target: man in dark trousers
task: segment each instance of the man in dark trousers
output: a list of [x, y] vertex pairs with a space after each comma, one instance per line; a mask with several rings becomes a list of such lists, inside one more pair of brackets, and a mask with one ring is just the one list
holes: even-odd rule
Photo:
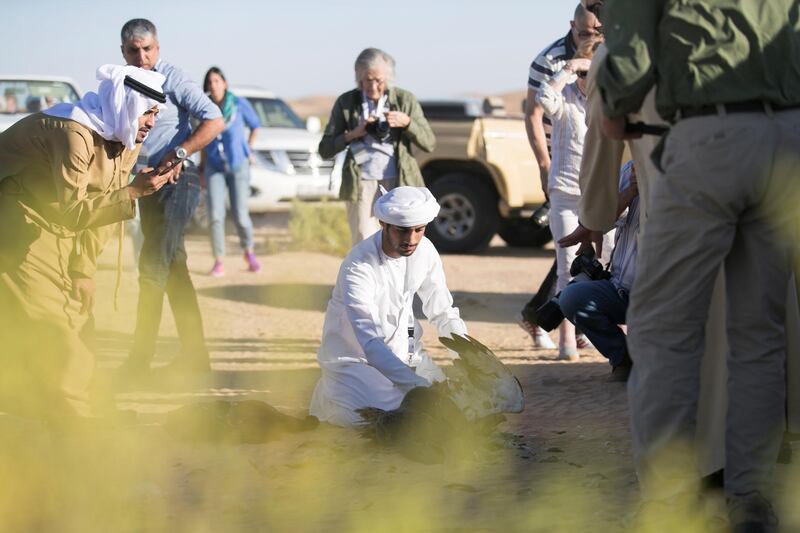
[[[123, 366], [123, 375], [135, 376], [147, 373], [154, 354], [161, 319], [164, 295], [166, 294], [173, 312], [181, 344], [181, 353], [170, 365], [177, 371], [210, 371], [209, 355], [205, 344], [202, 321], [195, 290], [187, 267], [187, 256], [184, 244], [184, 229], [199, 200], [200, 188], [198, 176], [185, 172], [150, 198], [139, 202], [139, 207], [144, 241], [139, 264], [140, 290], [134, 343], [128, 359]], [[147, 19], [132, 19], [124, 25], [121, 32], [121, 50], [127, 64], [159, 72], [166, 77], [164, 91], [167, 97], [166, 109], [160, 115], [160, 120], [142, 147], [139, 163], [144, 166], [161, 167], [199, 151], [223, 131], [224, 125], [220, 110], [186, 74], [173, 65], [159, 59], [160, 50], [155, 26]], [[193, 131], [189, 119], [200, 121]]]

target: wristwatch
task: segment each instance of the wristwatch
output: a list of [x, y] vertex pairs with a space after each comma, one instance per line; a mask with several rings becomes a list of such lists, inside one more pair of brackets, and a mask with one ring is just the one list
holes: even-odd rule
[[188, 155], [188, 151], [184, 148], [180, 146], [179, 146], [175, 148], [175, 154], [178, 159], [185, 159]]

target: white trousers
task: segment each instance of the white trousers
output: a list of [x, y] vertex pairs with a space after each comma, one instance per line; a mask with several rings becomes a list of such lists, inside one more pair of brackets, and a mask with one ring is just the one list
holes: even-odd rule
[[[320, 362], [322, 373], [314, 391], [308, 413], [324, 422], [343, 427], [354, 427], [363, 424], [361, 416], [357, 413], [358, 409], [369, 407], [390, 411], [398, 408], [407, 392], [399, 388], [375, 368], [364, 362], [346, 361]], [[444, 373], [427, 354], [422, 354], [420, 363], [414, 369], [418, 375], [431, 382], [439, 382], [445, 379]]]
[[[567, 193], [552, 188], [549, 192], [550, 206], [550, 213], [549, 224], [555, 245], [557, 268], [557, 282], [556, 289], [558, 293], [573, 279], [569, 272], [580, 245], [563, 248], [557, 245], [557, 241], [573, 232], [578, 227], [579, 219], [579, 206], [580, 196]], [[614, 243], [614, 229], [604, 235], [601, 260], [605, 264], [609, 261]]]

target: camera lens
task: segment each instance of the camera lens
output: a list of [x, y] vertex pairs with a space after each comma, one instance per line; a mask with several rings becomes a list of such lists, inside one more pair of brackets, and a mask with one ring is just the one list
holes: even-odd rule
[[531, 217], [532, 222], [538, 226], [542, 228], [548, 226], [549, 222], [549, 215], [550, 205], [548, 201], [534, 211]]

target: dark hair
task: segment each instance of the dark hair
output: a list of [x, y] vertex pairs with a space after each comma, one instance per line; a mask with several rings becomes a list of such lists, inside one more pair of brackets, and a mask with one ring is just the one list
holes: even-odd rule
[[132, 40], [139, 40], [151, 34], [154, 38], [157, 38], [157, 31], [155, 26], [150, 20], [140, 18], [130, 20], [124, 24], [121, 30], [121, 40], [123, 44]]
[[208, 70], [205, 75], [203, 83], [203, 91], [207, 93], [209, 91], [210, 77], [213, 73], [219, 76], [223, 79], [223, 81], [227, 82], [226, 78], [220, 68], [215, 66], [211, 66]]

